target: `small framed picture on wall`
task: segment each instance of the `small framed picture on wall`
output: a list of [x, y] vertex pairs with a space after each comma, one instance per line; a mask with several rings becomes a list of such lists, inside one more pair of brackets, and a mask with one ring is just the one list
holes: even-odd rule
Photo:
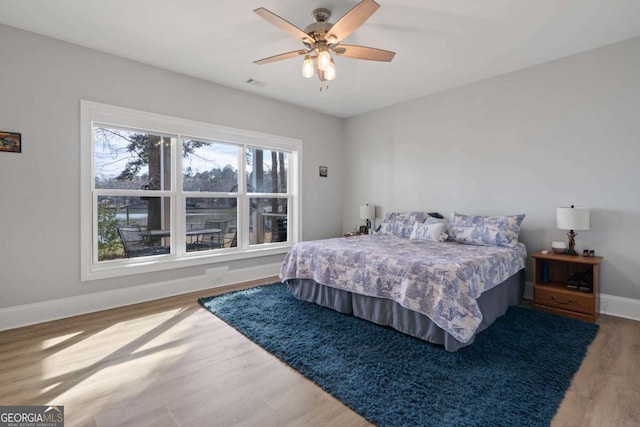
[[0, 131], [0, 152], [6, 152], [21, 153], [21, 134], [19, 133]]
[[319, 169], [319, 176], [322, 177], [327, 177], [328, 175], [328, 167], [326, 166], [320, 166]]

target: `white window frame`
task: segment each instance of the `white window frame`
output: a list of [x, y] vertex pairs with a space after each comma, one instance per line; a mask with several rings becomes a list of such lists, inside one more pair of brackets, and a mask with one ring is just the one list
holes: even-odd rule
[[[81, 116], [81, 280], [86, 281], [144, 273], [274, 255], [286, 253], [291, 246], [302, 239], [302, 206], [300, 192], [302, 181], [302, 140], [227, 127], [83, 100], [80, 104]], [[171, 197], [171, 221], [172, 227], [171, 254], [97, 262], [97, 212], [94, 208], [98, 196], [95, 189], [93, 128], [95, 124], [107, 126], [133, 129], [171, 137], [223, 142], [241, 146], [241, 159], [246, 148], [255, 148], [288, 152], [290, 156], [287, 178], [287, 193], [282, 195], [269, 193], [248, 193], [238, 197], [238, 228], [245, 227], [248, 231], [249, 215], [246, 207], [250, 197], [259, 197], [264, 194], [288, 199], [288, 242], [276, 242], [250, 246], [248, 233], [239, 233], [238, 247], [221, 250], [190, 252], [184, 252], [184, 224], [180, 218], [184, 218], [185, 200], [190, 194], [182, 189], [182, 153], [178, 150], [179, 144], [172, 144], [171, 190], [153, 190], [153, 195]], [[238, 188], [245, 188], [245, 163], [240, 161], [238, 172]], [[100, 194], [109, 193], [109, 190], [99, 190]], [[117, 194], [122, 195], [126, 191], [118, 190]]]

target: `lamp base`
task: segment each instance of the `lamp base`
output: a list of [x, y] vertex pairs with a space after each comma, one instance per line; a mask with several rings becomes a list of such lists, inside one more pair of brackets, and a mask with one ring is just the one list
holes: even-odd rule
[[577, 234], [573, 231], [575, 230], [570, 230], [568, 234], [567, 232], [568, 240], [568, 249], [566, 253], [564, 254], [572, 256], [576, 256], [579, 254], [574, 250], [575, 244], [575, 237]]

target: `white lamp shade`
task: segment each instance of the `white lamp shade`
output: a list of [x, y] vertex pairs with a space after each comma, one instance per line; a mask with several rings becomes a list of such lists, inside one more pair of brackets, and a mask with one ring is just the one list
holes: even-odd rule
[[557, 210], [557, 228], [565, 230], [589, 230], [590, 226], [590, 213], [589, 208], [583, 207], [559, 207]]
[[374, 219], [375, 217], [375, 206], [372, 206], [367, 204], [367, 205], [360, 206], [360, 218], [363, 219]]

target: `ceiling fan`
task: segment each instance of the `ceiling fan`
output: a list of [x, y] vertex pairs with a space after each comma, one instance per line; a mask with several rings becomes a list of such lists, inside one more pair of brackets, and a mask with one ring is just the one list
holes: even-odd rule
[[390, 62], [395, 57], [395, 52], [369, 47], [343, 44], [339, 43], [364, 23], [381, 5], [372, 0], [362, 0], [334, 24], [327, 22], [331, 14], [330, 10], [323, 8], [313, 9], [312, 16], [315, 21], [302, 30], [279, 16], [262, 7], [254, 10], [254, 12], [272, 24], [303, 42], [305, 48], [261, 59], [253, 62], [260, 65], [304, 55], [302, 73], [304, 77], [309, 78], [314, 75], [314, 64], [321, 82], [335, 79], [335, 63], [330, 54], [356, 59]]

